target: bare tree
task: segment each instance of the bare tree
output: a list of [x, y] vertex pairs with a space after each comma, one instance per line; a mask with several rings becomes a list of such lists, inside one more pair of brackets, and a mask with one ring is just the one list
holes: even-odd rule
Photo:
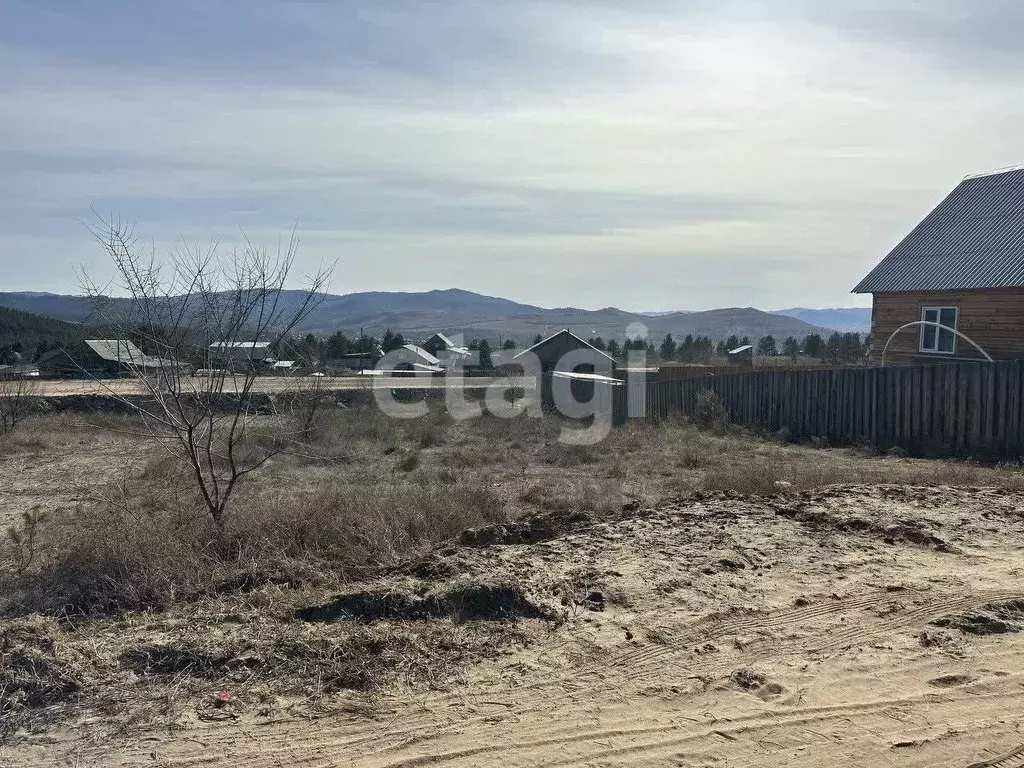
[[23, 421], [37, 411], [39, 400], [39, 388], [38, 381], [19, 372], [0, 373], [0, 435], [6, 434], [13, 431]]
[[[203, 505], [220, 533], [225, 530], [229, 503], [240, 482], [286, 447], [292, 436], [285, 425], [267, 416], [282, 393], [260, 393], [255, 342], [266, 342], [275, 349], [321, 301], [330, 271], [323, 268], [307, 278], [301, 291], [284, 290], [294, 268], [298, 244], [294, 231], [287, 244], [272, 252], [245, 239], [244, 247], [224, 255], [216, 242], [202, 249], [182, 243], [161, 262], [153, 249], [141, 247], [133, 225], [119, 218], [96, 218], [89, 229], [112, 260], [116, 276], [113, 284], [101, 287], [84, 278], [85, 293], [94, 299], [97, 315], [121, 337], [138, 339], [144, 353], [131, 352], [121, 365], [140, 382], [145, 396], [132, 398], [107, 387], [107, 392], [139, 413], [153, 431], [168, 439], [172, 451], [186, 466]], [[300, 424], [298, 438], [307, 427]]]

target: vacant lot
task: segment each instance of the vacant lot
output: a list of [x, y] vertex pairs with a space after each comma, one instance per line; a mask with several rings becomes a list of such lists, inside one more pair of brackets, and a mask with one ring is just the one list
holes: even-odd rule
[[631, 425], [594, 448], [562, 445], [556, 419], [452, 421], [441, 413], [402, 424], [360, 408], [329, 412], [312, 441], [277, 456], [243, 488], [231, 515], [230, 547], [207, 536], [188, 483], [163, 440], [127, 418], [68, 414], [37, 420], [0, 446], [0, 515], [11, 529], [0, 624], [0, 764], [5, 765], [657, 765], [963, 765], [989, 760], [1024, 744], [1016, 719], [1024, 704], [1024, 589], [1019, 553], [1024, 540], [1024, 480], [1018, 470], [880, 456], [858, 451], [785, 445], [736, 433], [698, 431], [684, 424]]
[[[368, 390], [375, 386], [384, 386], [395, 389], [444, 388], [447, 379], [418, 376], [401, 376], [377, 377], [349, 375], [320, 377], [302, 376], [285, 377], [265, 376], [257, 377], [251, 387], [254, 392], [280, 392], [311, 388], [317, 386], [327, 390], [353, 391]], [[145, 392], [145, 385], [132, 378], [117, 379], [42, 379], [35, 382], [39, 394], [52, 397], [70, 395], [100, 394], [115, 395], [139, 395]], [[246, 380], [241, 376], [236, 379], [228, 378], [223, 382], [223, 390], [227, 392], [237, 391], [246, 386]], [[467, 378], [463, 385], [469, 388], [486, 386], [492, 380], [485, 378]], [[209, 385], [204, 377], [192, 377], [192, 386], [201, 390]]]

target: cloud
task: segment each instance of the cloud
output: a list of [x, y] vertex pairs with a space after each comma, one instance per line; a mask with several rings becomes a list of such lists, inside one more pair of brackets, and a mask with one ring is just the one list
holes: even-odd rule
[[79, 222], [93, 207], [139, 219], [139, 231], [168, 247], [182, 233], [192, 239], [237, 238], [238, 227], [272, 241], [298, 221], [307, 263], [340, 259], [338, 290], [462, 287], [553, 305], [699, 307], [733, 304], [772, 306], [851, 303], [847, 291], [961, 176], [1018, 162], [1020, 56], [1009, 31], [1023, 11], [996, 0], [974, 3], [970, 15], [949, 0], [921, 3], [862, 0], [824, 4], [801, 0], [658, 2], [523, 0], [519, 2], [193, 2], [181, 3], [17, 3], [0, 33], [0, 233], [0, 258], [9, 288], [53, 288], [70, 261], [107, 269]]

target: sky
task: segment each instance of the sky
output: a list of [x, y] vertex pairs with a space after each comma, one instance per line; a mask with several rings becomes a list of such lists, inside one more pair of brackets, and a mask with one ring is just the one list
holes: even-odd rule
[[295, 283], [322, 264], [335, 264], [331, 292], [463, 288], [544, 306], [617, 307], [636, 310], [868, 305], [849, 291], [963, 176], [1024, 163], [1019, 127], [1024, 123], [1024, 49], [1019, 44], [1024, 5], [1016, 0], [460, 0], [95, 0], [0, 0], [0, 290], [79, 291], [81, 270], [100, 283], [112, 276], [112, 265], [84, 226], [94, 211], [126, 217], [159, 254], [181, 242], [235, 244], [245, 236], [273, 247], [296, 226], [301, 243]]

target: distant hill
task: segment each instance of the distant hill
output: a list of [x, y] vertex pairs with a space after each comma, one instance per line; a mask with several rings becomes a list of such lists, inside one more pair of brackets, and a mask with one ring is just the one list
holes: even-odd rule
[[10, 348], [16, 348], [20, 345], [25, 362], [33, 361], [41, 347], [47, 349], [64, 346], [70, 346], [88, 337], [96, 335], [97, 331], [91, 327], [0, 306], [0, 356], [5, 356]]
[[412, 338], [425, 338], [437, 331], [453, 334], [463, 334], [466, 338], [515, 339], [522, 345], [538, 334], [546, 335], [567, 327], [582, 337], [625, 338], [628, 326], [638, 322], [647, 327], [651, 335], [659, 338], [668, 333], [683, 339], [687, 334], [710, 336], [713, 340], [724, 339], [731, 335], [757, 337], [768, 334], [783, 338], [790, 335], [801, 337], [825, 330], [801, 320], [750, 308], [719, 309], [702, 312], [674, 312], [652, 316], [629, 312], [612, 307], [596, 310], [572, 308], [543, 308], [454, 289], [413, 294], [391, 293], [353, 294], [328, 298], [301, 326], [302, 331], [324, 334], [336, 331], [377, 333], [390, 328]]
[[[457, 289], [447, 289], [418, 293], [372, 292], [328, 296], [297, 330], [326, 336], [338, 330], [357, 335], [360, 330], [376, 335], [389, 328], [412, 339], [424, 339], [438, 330], [450, 334], [463, 334], [466, 338], [515, 339], [520, 345], [528, 342], [537, 334], [545, 335], [567, 327], [582, 336], [624, 339], [631, 323], [641, 323], [648, 328], [652, 337], [662, 338], [667, 332], [680, 339], [688, 335], [710, 336], [715, 341], [731, 336], [757, 338], [770, 333], [780, 339], [790, 336], [801, 338], [811, 333], [829, 333], [826, 329], [801, 319], [748, 307], [721, 309], [698, 312], [671, 312], [654, 316], [629, 312], [612, 307], [596, 310], [569, 308], [548, 309]], [[84, 298], [49, 294], [0, 293], [0, 305], [82, 323], [90, 319], [92, 304]], [[285, 300], [298, 300], [302, 293], [287, 291]]]
[[845, 332], [855, 332], [866, 334], [870, 331], [871, 321], [871, 308], [827, 308], [821, 309], [799, 308], [792, 308], [777, 311], [776, 313], [799, 319], [812, 324]]
[[0, 306], [57, 319], [79, 323], [86, 322], [92, 314], [92, 304], [90, 300], [84, 297], [63, 295], [41, 292], [13, 292], [9, 293], [0, 293]]

